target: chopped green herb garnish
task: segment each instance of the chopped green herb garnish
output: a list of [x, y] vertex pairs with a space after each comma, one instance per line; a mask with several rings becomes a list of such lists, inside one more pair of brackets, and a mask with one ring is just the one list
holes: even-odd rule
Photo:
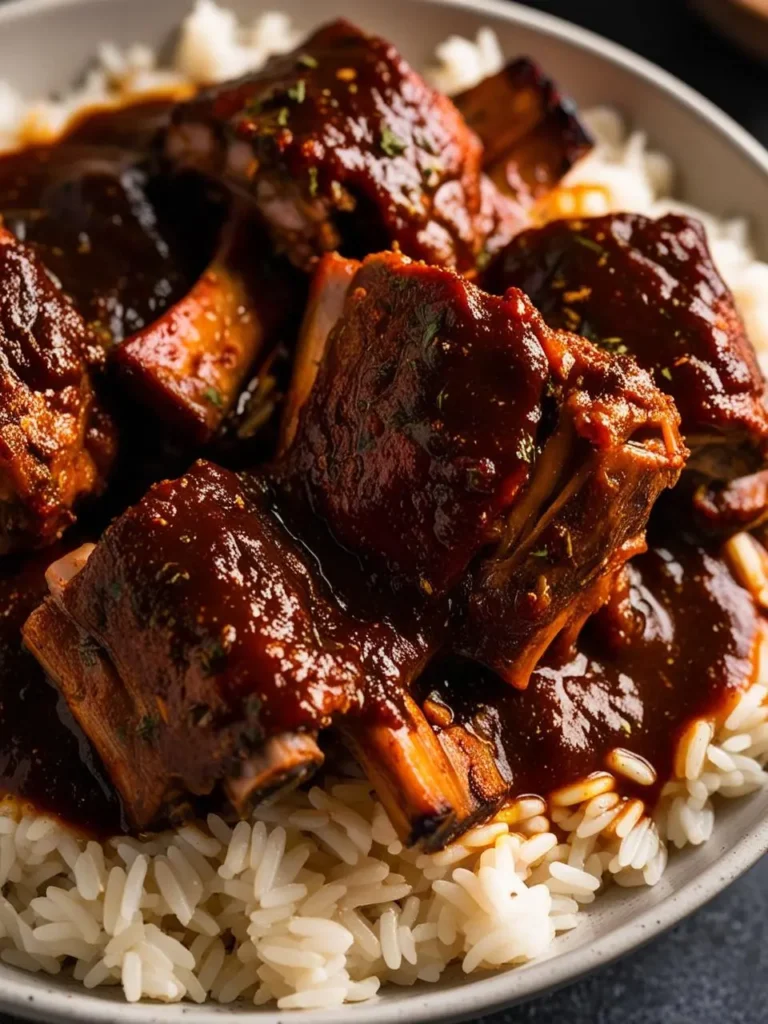
[[244, 110], [247, 115], [253, 117], [260, 115], [263, 111], [263, 98], [258, 96], [249, 99], [246, 104]]
[[476, 266], [479, 271], [483, 271], [487, 267], [491, 260], [491, 254], [487, 249], [483, 248], [476, 258]]
[[136, 732], [140, 739], [148, 743], [152, 743], [156, 737], [160, 722], [159, 717], [150, 714], [142, 717], [137, 727]]
[[98, 660], [99, 649], [95, 642], [85, 637], [79, 644], [79, 653], [83, 664], [87, 667], [93, 667], [97, 664]]
[[201, 664], [205, 675], [210, 676], [215, 675], [222, 671], [225, 666], [227, 658], [227, 651], [219, 640], [214, 640], [201, 650], [200, 655]]
[[601, 255], [605, 253], [604, 248], [590, 238], [576, 234], [573, 237], [575, 242]]
[[542, 548], [530, 552], [531, 556], [535, 558], [549, 558], [549, 553], [547, 548]]
[[447, 397], [447, 391], [444, 387], [438, 394], [436, 399], [436, 403], [438, 410], [442, 411], [443, 405]]
[[305, 68], [314, 69], [318, 67], [318, 61], [311, 55], [303, 52], [297, 59], [297, 64]]
[[392, 157], [402, 154], [406, 148], [406, 143], [401, 140], [391, 129], [388, 125], [383, 124], [380, 130], [380, 145], [385, 154]]
[[260, 697], [256, 694], [252, 694], [247, 697], [245, 705], [246, 714], [249, 719], [255, 719], [259, 716], [263, 703]]
[[247, 745], [254, 747], [258, 746], [263, 742], [264, 738], [263, 730], [259, 719], [262, 703], [261, 699], [256, 694], [251, 694], [246, 699], [244, 703], [244, 710], [246, 718], [246, 726], [243, 731], [242, 736], [242, 741]]
[[604, 338], [595, 339], [596, 343], [611, 350], [615, 355], [622, 355], [627, 353], [628, 349], [620, 337], [606, 337]]
[[467, 470], [466, 477], [467, 488], [471, 491], [483, 491], [487, 488], [488, 475], [477, 468], [472, 468]]
[[296, 84], [288, 89], [287, 92], [288, 97], [293, 100], [298, 104], [303, 103], [306, 97], [306, 83], [304, 79], [300, 79]]
[[203, 392], [203, 397], [212, 404], [218, 408], [222, 408], [224, 403], [221, 395], [219, 391], [210, 385]]
[[670, 382], [672, 379], [672, 373], [669, 367], [663, 367], [660, 371], [661, 375]]
[[283, 107], [278, 110], [276, 119], [278, 126], [285, 127], [288, 123], [289, 115], [290, 113], [288, 107]]
[[536, 451], [536, 446], [533, 438], [529, 435], [524, 435], [519, 441], [517, 446], [516, 453], [519, 459], [526, 462], [531, 463], [535, 457]]
[[318, 193], [318, 168], [313, 166], [309, 168], [309, 192], [311, 197], [316, 197]]
[[442, 316], [437, 316], [425, 324], [422, 336], [422, 345], [425, 347], [429, 346], [441, 329], [442, 321]]

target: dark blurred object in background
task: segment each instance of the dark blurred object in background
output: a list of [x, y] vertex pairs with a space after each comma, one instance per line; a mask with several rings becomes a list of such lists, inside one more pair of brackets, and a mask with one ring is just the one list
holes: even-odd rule
[[717, 28], [738, 44], [762, 59], [768, 59], [768, 2], [764, 0], [691, 0], [692, 6]]
[[[526, 0], [526, 5], [576, 23], [617, 42], [656, 63], [705, 95], [733, 117], [768, 147], [768, 62], [749, 55], [693, 10], [693, 4], [700, 0]], [[729, 0], [708, 0], [713, 4], [729, 6]]]

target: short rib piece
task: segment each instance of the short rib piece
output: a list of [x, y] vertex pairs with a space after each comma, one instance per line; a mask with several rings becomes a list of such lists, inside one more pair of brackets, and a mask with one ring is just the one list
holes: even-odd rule
[[607, 584], [626, 559], [642, 547], [645, 524], [658, 493], [675, 482], [685, 459], [674, 406], [632, 360], [614, 358], [578, 337], [548, 329], [524, 295], [513, 289], [499, 300], [450, 272], [413, 263], [395, 253], [369, 257], [351, 282], [343, 313], [330, 335], [317, 380], [299, 420], [298, 432], [284, 466], [285, 487], [302, 494], [338, 541], [399, 592], [417, 592], [437, 601], [463, 585], [465, 615], [456, 640], [462, 651], [487, 663], [522, 688], [539, 657], [562, 629], [575, 629], [607, 594]]
[[270, 259], [268, 240], [248, 216], [235, 214], [226, 225], [213, 261], [189, 291], [160, 317], [110, 350], [110, 362], [127, 397], [170, 427], [175, 437], [194, 446], [210, 441], [235, 402], [250, 369], [272, 340], [276, 327], [285, 321], [293, 299], [290, 274]]
[[577, 161], [589, 151], [593, 142], [577, 117], [574, 103], [560, 94], [556, 86], [535, 62], [527, 58], [519, 58], [507, 64], [501, 71], [455, 97], [454, 101], [471, 129], [480, 137], [484, 148], [483, 168], [500, 191], [513, 198], [525, 209], [550, 192]]
[[681, 415], [683, 436], [691, 453], [687, 468], [714, 480], [729, 480], [763, 467], [768, 451], [768, 414], [764, 398], [765, 383], [730, 292], [714, 266], [700, 222], [673, 214], [656, 220], [633, 214], [618, 214], [589, 219], [555, 221], [517, 236], [490, 266], [482, 283], [491, 291], [501, 295], [510, 285], [526, 292], [550, 326], [576, 331], [611, 353], [630, 353], [654, 378], [656, 385], [674, 398]]
[[739, 584], [714, 545], [700, 545], [662, 536], [644, 553], [630, 563], [607, 605], [587, 624], [569, 658], [554, 660], [548, 655], [536, 669], [525, 692], [514, 690], [482, 667], [462, 659], [436, 659], [418, 681], [414, 691], [457, 773], [466, 772], [476, 804], [492, 812], [500, 797], [513, 798], [533, 793], [546, 797], [553, 790], [607, 768], [606, 756], [617, 746], [645, 758], [657, 771], [654, 786], [633, 786], [622, 778], [622, 788], [653, 806], [664, 783], [685, 770], [673, 765], [678, 738], [693, 717], [724, 716], [755, 679], [766, 650], [762, 612], [745, 588]]
[[21, 547], [40, 546], [53, 542], [75, 518], [73, 510], [79, 498], [100, 493], [114, 452], [115, 440], [112, 424], [96, 398], [90, 374], [103, 363], [103, 353], [90, 330], [29, 248], [17, 242], [9, 232], [0, 228], [0, 554]]
[[261, 71], [207, 90], [177, 109], [165, 138], [165, 154], [176, 167], [192, 167], [228, 181], [234, 187], [248, 193], [268, 225], [277, 248], [306, 270], [325, 252], [337, 249], [350, 258], [396, 246], [412, 257], [471, 272], [490, 241], [498, 248], [518, 224], [517, 214], [481, 173], [482, 146], [450, 100], [430, 88], [389, 43], [342, 20], [323, 26], [292, 53], [271, 59]]
[[[409, 678], [422, 667], [428, 652], [421, 637], [402, 638], [387, 621], [364, 622], [345, 612], [315, 568], [313, 559], [282, 524], [263, 481], [243, 477], [200, 461], [181, 479], [159, 483], [110, 527], [86, 559], [57, 565], [50, 574], [51, 595], [24, 625], [25, 642], [58, 685], [79, 724], [97, 748], [135, 826], [145, 827], [177, 811], [184, 794], [208, 794], [220, 782], [238, 809], [282, 786], [308, 775], [323, 761], [315, 736], [337, 716], [359, 717], [350, 730], [365, 730], [366, 715], [397, 733], [402, 721], [402, 676]], [[402, 795], [406, 810], [425, 788], [414, 776], [434, 770], [429, 758], [414, 764], [404, 758]], [[454, 812], [444, 803], [412, 810], [438, 822]]]

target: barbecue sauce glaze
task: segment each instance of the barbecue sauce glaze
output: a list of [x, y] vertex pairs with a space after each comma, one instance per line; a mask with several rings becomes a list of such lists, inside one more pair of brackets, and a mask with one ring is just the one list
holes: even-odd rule
[[[716, 550], [660, 537], [650, 551], [629, 565], [626, 590], [581, 634], [576, 652], [563, 663], [553, 660], [538, 669], [527, 692], [517, 692], [480, 667], [454, 658], [433, 663], [417, 685], [418, 699], [436, 704], [493, 748], [513, 793], [545, 793], [602, 767], [608, 750], [620, 745], [650, 760], [662, 783], [670, 774], [674, 748], [682, 727], [694, 716], [722, 714], [752, 678], [760, 619], [751, 598], [733, 578]], [[154, 317], [186, 291], [200, 267], [182, 253], [162, 223], [163, 195], [146, 198], [150, 179], [126, 155], [142, 146], [166, 117], [170, 105], [155, 102], [81, 119], [65, 141], [0, 158], [0, 209], [9, 228], [33, 243], [88, 320], [113, 342]], [[22, 647], [19, 628], [47, 591], [43, 571], [62, 551], [57, 547], [26, 558], [6, 557], [0, 569], [0, 791], [25, 800], [97, 835], [125, 829], [118, 800], [92, 750], [33, 658]], [[658, 791], [635, 787], [636, 794], [651, 800]]]

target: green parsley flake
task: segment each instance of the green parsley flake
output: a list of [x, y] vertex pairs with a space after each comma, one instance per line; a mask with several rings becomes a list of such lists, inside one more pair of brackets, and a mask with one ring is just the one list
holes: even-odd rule
[[313, 166], [309, 168], [309, 193], [312, 198], [317, 197], [319, 185], [318, 180], [318, 168]]
[[422, 345], [425, 347], [429, 346], [440, 331], [441, 323], [441, 318], [438, 317], [425, 324], [422, 336]]
[[203, 397], [213, 405], [219, 408], [223, 408], [223, 400], [219, 391], [212, 386], [208, 386], [203, 392]]
[[380, 130], [380, 145], [385, 154], [392, 157], [402, 154], [406, 148], [406, 143], [395, 134], [388, 125], [383, 124]]
[[669, 367], [663, 367], [660, 371], [661, 375], [670, 382], [672, 379], [672, 373]]
[[532, 463], [536, 453], [536, 446], [534, 440], [530, 435], [524, 435], [518, 442], [516, 453], [518, 458], [528, 463]]
[[288, 89], [287, 92], [288, 97], [299, 104], [303, 103], [306, 97], [306, 83], [304, 79], [300, 79], [296, 84]]
[[155, 739], [157, 734], [160, 722], [158, 717], [150, 714], [143, 716], [138, 725], [136, 731], [137, 735], [143, 740], [148, 743], [152, 743]]
[[575, 242], [593, 251], [598, 254], [602, 255], [606, 252], [598, 243], [587, 237], [576, 234], [573, 237]]
[[318, 67], [318, 61], [310, 54], [305, 53], [298, 56], [297, 62], [298, 66], [310, 69], [314, 69]]

